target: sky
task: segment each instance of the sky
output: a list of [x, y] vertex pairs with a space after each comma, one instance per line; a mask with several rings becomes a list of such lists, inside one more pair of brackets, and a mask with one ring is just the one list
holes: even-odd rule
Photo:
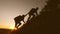
[[[6, 29], [13, 28], [15, 25], [14, 18], [19, 15], [23, 15], [27, 14], [30, 10], [32, 8], [39, 7], [39, 11], [41, 11], [41, 9], [46, 5], [46, 1], [48, 0], [0, 0], [0, 28], [8, 28]], [[38, 13], [39, 13], [39, 12], [38, 11]], [[25, 17], [25, 19], [26, 19], [26, 18]]]

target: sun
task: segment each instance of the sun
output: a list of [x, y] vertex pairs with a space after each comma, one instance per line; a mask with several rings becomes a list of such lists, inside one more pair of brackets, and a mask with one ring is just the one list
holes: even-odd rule
[[13, 27], [8, 28], [12, 30], [17, 30], [17, 28]]
[[11, 26], [8, 28], [13, 29], [15, 28]]

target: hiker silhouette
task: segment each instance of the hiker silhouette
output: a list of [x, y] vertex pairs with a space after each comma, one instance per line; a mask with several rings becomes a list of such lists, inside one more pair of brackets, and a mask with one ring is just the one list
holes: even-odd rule
[[25, 24], [24, 19], [25, 15], [20, 16], [22, 15], [20, 15], [14, 18], [15, 24], [16, 29], [17, 28], [21, 25], [21, 21], [23, 21]]
[[[28, 20], [27, 21], [29, 21], [32, 15], [34, 18], [35, 14], [37, 15], [39, 15], [37, 14], [37, 10], [40, 9], [37, 7], [36, 8], [33, 8], [30, 10], [30, 12], [27, 13], [29, 14]], [[36, 13], [34, 14], [34, 13]]]

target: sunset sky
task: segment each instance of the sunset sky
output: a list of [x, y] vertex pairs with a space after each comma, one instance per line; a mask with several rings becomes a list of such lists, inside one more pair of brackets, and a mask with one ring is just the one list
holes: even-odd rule
[[[19, 15], [23, 15], [24, 13], [24, 15], [28, 13], [29, 12], [31, 8], [38, 7], [39, 7], [39, 12], [44, 6], [45, 4], [46, 6], [46, 2], [45, 1], [47, 0], [0, 0], [0, 28], [5, 28], [9, 29], [14, 28], [15, 25], [14, 18]], [[26, 18], [25, 17], [25, 19], [26, 19]]]

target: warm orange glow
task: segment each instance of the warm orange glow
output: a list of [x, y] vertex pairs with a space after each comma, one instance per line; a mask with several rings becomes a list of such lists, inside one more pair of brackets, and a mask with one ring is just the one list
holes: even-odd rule
[[10, 29], [14, 29], [14, 27], [10, 26]]
[[17, 28], [14, 28], [14, 30], [17, 30]]

